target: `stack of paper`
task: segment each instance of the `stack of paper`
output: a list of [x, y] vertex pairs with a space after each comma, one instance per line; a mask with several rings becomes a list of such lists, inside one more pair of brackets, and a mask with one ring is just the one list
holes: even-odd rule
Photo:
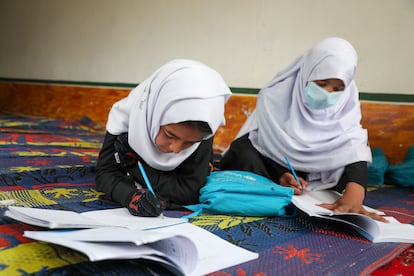
[[[79, 213], [67, 211], [18, 207], [10, 207], [5, 215], [30, 224], [52, 228], [66, 228], [65, 230], [37, 231], [25, 231], [24, 236], [34, 239], [64, 246], [84, 253], [92, 261], [112, 259], [130, 259], [141, 258], [161, 262], [169, 266], [175, 271], [179, 271], [185, 275], [203, 275], [258, 258], [258, 254], [234, 245], [204, 229], [188, 223], [186, 219], [164, 217], [148, 218], [131, 216], [126, 208], [104, 210]], [[68, 231], [67, 228], [76, 228]]]
[[51, 229], [70, 228], [91, 228], [109, 226], [121, 227], [138, 230], [145, 230], [168, 226], [186, 222], [189, 220], [182, 218], [173, 218], [162, 216], [156, 218], [132, 216], [126, 208], [121, 208], [101, 210], [78, 213], [72, 211], [48, 209], [31, 208], [23, 207], [9, 206], [5, 214], [7, 216], [26, 223], [42, 227], [46, 227]]

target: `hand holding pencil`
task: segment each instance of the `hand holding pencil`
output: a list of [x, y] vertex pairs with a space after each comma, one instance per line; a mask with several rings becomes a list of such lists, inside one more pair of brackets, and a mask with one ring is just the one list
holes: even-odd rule
[[132, 193], [130, 197], [129, 203], [127, 207], [129, 211], [132, 215], [147, 217], [155, 217], [160, 216], [165, 208], [165, 203], [161, 200], [158, 199], [141, 162], [138, 162], [138, 167], [144, 180], [147, 189], [138, 189], [137, 192]]
[[283, 186], [290, 187], [294, 189], [294, 194], [297, 195], [302, 194], [307, 186], [307, 181], [302, 178], [299, 178], [296, 173], [288, 157], [286, 155], [285, 159], [290, 170], [291, 171], [285, 173], [280, 177], [279, 184]]
[[127, 208], [132, 215], [144, 217], [156, 217], [160, 216], [165, 208], [165, 204], [161, 201], [156, 198], [148, 189], [140, 189], [136, 192], [132, 193]]

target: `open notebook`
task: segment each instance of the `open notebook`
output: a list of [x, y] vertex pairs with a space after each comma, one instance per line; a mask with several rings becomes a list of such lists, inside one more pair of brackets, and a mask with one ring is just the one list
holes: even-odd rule
[[[341, 223], [343, 223], [350, 226], [366, 238], [374, 243], [383, 242], [414, 243], [414, 225], [401, 223], [393, 217], [384, 216], [389, 222], [386, 223], [375, 220], [363, 214], [349, 213], [335, 213], [332, 211], [318, 206], [318, 204], [325, 203], [334, 203], [340, 196], [340, 194], [334, 191], [328, 190], [322, 191], [308, 191], [301, 195], [294, 195], [291, 202], [298, 208], [310, 216], [316, 217]], [[382, 215], [386, 215], [385, 214], [367, 206], [363, 207], [372, 212], [376, 212]]]
[[32, 208], [24, 207], [9, 206], [7, 211], [5, 213], [6, 216], [26, 223], [42, 227], [46, 227], [51, 229], [68, 228], [85, 228], [108, 227], [121, 227], [138, 230], [144, 230], [168, 226], [187, 222], [188, 220], [184, 218], [172, 218], [164, 216], [160, 216], [155, 218], [132, 216], [126, 208], [120, 208], [101, 210], [91, 211], [79, 213], [73, 211], [49, 209]]
[[222, 269], [258, 258], [258, 253], [252, 252], [232, 244], [204, 229], [188, 223], [183, 223], [166, 227], [144, 231], [122, 228], [102, 227], [90, 229], [38, 231], [25, 231], [24, 236], [34, 239], [64, 246], [84, 253], [92, 261], [96, 261], [112, 259], [133, 259], [140, 258], [160, 262], [167, 266], [178, 275], [204, 275]]

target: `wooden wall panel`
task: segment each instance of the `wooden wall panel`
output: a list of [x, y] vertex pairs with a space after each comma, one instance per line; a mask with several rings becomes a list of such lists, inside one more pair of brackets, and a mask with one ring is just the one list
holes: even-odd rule
[[[127, 95], [131, 89], [124, 88], [98, 87], [21, 83], [0, 82], [0, 110], [17, 113], [69, 120], [79, 120], [82, 116], [87, 116], [104, 127], [106, 123], [108, 113], [113, 103]], [[379, 147], [383, 149], [390, 163], [397, 163], [402, 161], [410, 146], [414, 144], [414, 105], [361, 102], [362, 116], [361, 124], [368, 129], [369, 141], [372, 148]], [[226, 105], [226, 126], [219, 128], [215, 137], [214, 146], [217, 151], [223, 151], [236, 135], [249, 114], [255, 109], [256, 101], [256, 95], [243, 95], [237, 94], [232, 96]]]
[[254, 111], [256, 104], [256, 95], [233, 95], [227, 102], [225, 107], [225, 111], [226, 125], [218, 129], [214, 138], [214, 146], [217, 151], [224, 151], [227, 147], [236, 136], [238, 132], [249, 115]]
[[410, 147], [410, 146], [414, 145], [414, 105], [379, 103], [375, 103], [361, 102], [362, 116], [361, 124], [368, 129], [368, 135], [371, 148], [379, 147], [383, 149], [390, 163], [397, 163], [402, 162]]
[[108, 113], [113, 103], [129, 94], [130, 89], [104, 88], [95, 87], [54, 85], [16, 83], [0, 83], [0, 110], [16, 113], [27, 114], [74, 121], [78, 120], [84, 116], [86, 116], [105, 127]]

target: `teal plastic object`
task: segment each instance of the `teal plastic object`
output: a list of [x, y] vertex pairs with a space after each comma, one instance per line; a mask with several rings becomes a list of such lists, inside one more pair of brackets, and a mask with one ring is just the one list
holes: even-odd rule
[[368, 180], [369, 184], [376, 184], [374, 185], [384, 184], [385, 174], [385, 173], [388, 168], [389, 164], [384, 152], [381, 148], [375, 148], [373, 149], [372, 150], [372, 162], [368, 167]]
[[203, 213], [247, 216], [282, 216], [286, 215], [286, 208], [291, 202], [293, 194], [293, 189], [281, 186], [267, 178], [250, 172], [244, 171], [227, 170], [213, 172], [208, 176], [206, 184], [200, 191], [200, 204], [185, 206], [187, 208], [195, 212], [193, 215], [197, 215]]
[[389, 166], [385, 174], [385, 183], [399, 186], [404, 187], [414, 187], [414, 145], [412, 145], [409, 150], [402, 163], [393, 165], [389, 165]]

